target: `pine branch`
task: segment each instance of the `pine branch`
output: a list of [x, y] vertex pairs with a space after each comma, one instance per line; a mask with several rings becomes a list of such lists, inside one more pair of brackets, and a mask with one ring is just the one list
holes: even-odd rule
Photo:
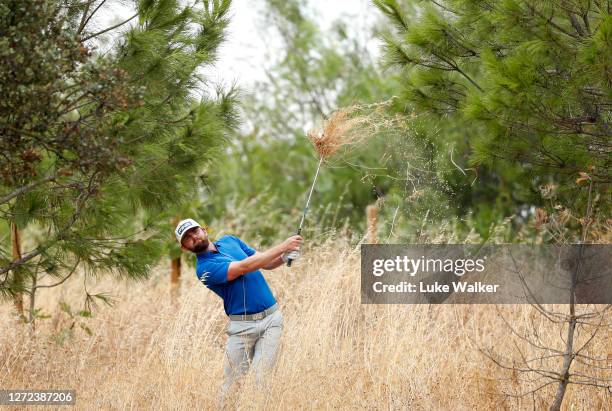
[[42, 288], [52, 288], [62, 284], [69, 278], [72, 276], [78, 266], [80, 261], [80, 257], [77, 257], [77, 262], [76, 262], [71, 270], [68, 275], [67, 275], [61, 280], [53, 284], [45, 285], [34, 285], [32, 289], [33, 292], [37, 289]]
[[39, 246], [32, 251], [26, 254], [19, 259], [11, 262], [11, 263], [4, 267], [0, 268], [0, 275], [5, 274], [5, 279], [0, 283], [0, 287], [3, 286], [7, 279], [8, 272], [19, 266], [24, 264], [41, 254], [54, 243], [61, 241], [76, 222], [82, 213], [84, 204], [93, 193], [92, 188], [93, 181], [96, 173], [94, 173], [90, 178], [88, 189], [80, 194], [76, 202], [76, 209], [69, 221], [59, 231], [55, 238], [49, 241], [48, 244]]
[[579, 38], [580, 37], [576, 35], [567, 31], [558, 25], [553, 21], [553, 15], [549, 18], [547, 18], [533, 6], [527, 1], [525, 3], [528, 9], [533, 13], [545, 21], [546, 23], [547, 24], [556, 29], [560, 32], [575, 39]]
[[454, 62], [451, 58], [447, 58], [444, 56], [440, 54], [433, 51], [430, 53], [436, 57], [447, 64], [451, 67], [453, 71], [456, 71], [469, 81], [472, 84], [481, 92], [485, 91], [477, 84], [475, 80], [474, 80], [459, 67], [457, 63]]
[[14, 198], [19, 196], [39, 186], [48, 182], [53, 181], [57, 178], [57, 174], [53, 174], [42, 179], [31, 183], [21, 187], [8, 194], [7, 194], [0, 198], [0, 204], [4, 204], [7, 203]]
[[433, 0], [429, 0], [429, 1], [437, 6], [442, 9], [449, 12], [459, 16], [464, 15], [445, 6], [437, 1]]
[[570, 12], [567, 12], [568, 16], [572, 25], [580, 37], [586, 37], [586, 33], [585, 32], [581, 26], [575, 14]]
[[[90, 20], [107, 0], [102, 0], [101, 2], [92, 12], [85, 20], [81, 22], [77, 31], [78, 34], [81, 34], [84, 29], [87, 25]], [[85, 17], [87, 13], [84, 13], [83, 17]]]
[[373, 0], [374, 5], [392, 20], [400, 30], [407, 30], [409, 27], [408, 22], [406, 18], [404, 13], [399, 5], [396, 0]]
[[98, 32], [85, 37], [79, 41], [84, 42], [98, 36], [115, 29], [127, 23], [137, 17], [138, 17], [139, 13], [137, 13], [125, 20], [113, 26], [107, 28]]

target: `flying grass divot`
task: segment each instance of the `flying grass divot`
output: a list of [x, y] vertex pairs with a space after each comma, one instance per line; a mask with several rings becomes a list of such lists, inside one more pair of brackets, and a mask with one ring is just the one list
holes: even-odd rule
[[[382, 117], [379, 108], [389, 105], [393, 98], [384, 102], [370, 105], [355, 105], [335, 111], [323, 124], [322, 129], [310, 131], [307, 135], [319, 156], [319, 162], [309, 191], [304, 209], [296, 234], [300, 235], [308, 210], [310, 201], [322, 163], [336, 154], [343, 148], [348, 148], [375, 134], [380, 128], [387, 125], [385, 121], [379, 121]], [[291, 267], [292, 259], [288, 259], [287, 266]]]
[[321, 160], [325, 160], [337, 153], [340, 148], [357, 143], [361, 140], [365, 133], [359, 133], [361, 127], [367, 124], [370, 120], [367, 115], [354, 115], [358, 110], [358, 106], [354, 106], [341, 109], [333, 113], [320, 130], [313, 130], [308, 133], [308, 137], [313, 144]]

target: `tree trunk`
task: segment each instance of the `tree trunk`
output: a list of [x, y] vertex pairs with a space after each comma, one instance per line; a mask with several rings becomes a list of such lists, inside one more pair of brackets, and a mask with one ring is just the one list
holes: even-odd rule
[[573, 342], [576, 325], [575, 304], [575, 291], [577, 283], [579, 279], [579, 275], [582, 264], [583, 252], [583, 246], [580, 246], [576, 267], [572, 271], [569, 300], [569, 314], [568, 329], [565, 350], [563, 357], [564, 359], [562, 369], [560, 373], [561, 379], [559, 382], [553, 404], [552, 404], [549, 411], [559, 411], [561, 407], [569, 382], [570, 374], [570, 368], [574, 358], [573, 346]]
[[574, 334], [577, 323], [575, 312], [575, 292], [577, 284], [581, 280], [581, 276], [582, 261], [584, 257], [584, 245], [588, 237], [588, 232], [591, 221], [592, 209], [592, 197], [593, 181], [589, 176], [589, 183], [587, 209], [583, 220], [582, 227], [581, 241], [578, 254], [577, 262], [575, 268], [571, 271], [572, 275], [570, 288], [569, 315], [567, 338], [566, 343], [563, 366], [561, 373], [561, 379], [558, 386], [554, 401], [550, 408], [550, 411], [559, 411], [568, 385], [570, 382], [570, 368], [574, 358], [573, 345]]
[[178, 284], [180, 278], [181, 272], [181, 260], [180, 255], [179, 257], [171, 260], [171, 283], [174, 284]]
[[35, 273], [32, 279], [32, 287], [30, 292], [29, 311], [29, 322], [32, 326], [32, 330], [35, 330], [35, 319], [34, 315], [35, 305], [35, 299], [37, 280], [37, 273]]
[[[21, 233], [14, 222], [12, 222], [11, 225], [12, 259], [15, 261], [22, 259], [21, 246]], [[20, 319], [25, 321], [23, 301], [23, 294], [20, 290], [14, 294], [13, 299], [14, 305], [18, 315]], [[23, 280], [19, 267], [13, 268], [14, 283], [21, 287]]]
[[569, 383], [569, 372], [573, 359], [573, 341], [576, 324], [575, 311], [576, 310], [573, 301], [570, 305], [570, 318], [567, 335], [566, 348], [564, 355], [564, 361], [561, 373], [561, 379], [558, 385], [554, 401], [550, 408], [550, 411], [559, 411], [566, 392], [567, 387]]
[[[179, 300], [180, 294], [180, 287], [181, 265], [181, 258], [180, 254], [177, 258], [171, 259], [171, 278], [170, 295], [171, 303], [176, 307]], [[179, 219], [175, 217], [172, 221], [174, 227], [179, 223]]]
[[[176, 258], [171, 260], [171, 283], [174, 284], [178, 284], [180, 278], [181, 272], [181, 259], [180, 255]], [[178, 224], [179, 220], [178, 218], [174, 218], [172, 221], [172, 225], [175, 226]]]
[[367, 223], [367, 244], [377, 244], [377, 209], [376, 205], [370, 205], [366, 207]]

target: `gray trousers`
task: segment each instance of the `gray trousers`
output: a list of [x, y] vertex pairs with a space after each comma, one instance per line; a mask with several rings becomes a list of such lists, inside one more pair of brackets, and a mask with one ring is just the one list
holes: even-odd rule
[[226, 330], [228, 337], [226, 347], [224, 371], [224, 381], [221, 388], [220, 399], [222, 403], [236, 380], [251, 369], [255, 374], [256, 381], [259, 385], [263, 385], [265, 373], [271, 370], [275, 362], [283, 327], [283, 317], [280, 309], [260, 320], [246, 321], [230, 320]]

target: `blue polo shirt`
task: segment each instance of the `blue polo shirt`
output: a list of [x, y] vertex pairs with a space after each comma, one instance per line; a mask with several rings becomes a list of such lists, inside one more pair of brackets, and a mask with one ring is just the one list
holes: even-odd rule
[[235, 236], [227, 235], [212, 243], [218, 248], [216, 252], [205, 252], [197, 255], [196, 275], [200, 281], [223, 299], [225, 313], [229, 315], [234, 314], [251, 314], [260, 312], [274, 305], [276, 301], [263, 275], [259, 270], [247, 273], [231, 281], [226, 280], [229, 264], [234, 261], [240, 261], [257, 252]]

